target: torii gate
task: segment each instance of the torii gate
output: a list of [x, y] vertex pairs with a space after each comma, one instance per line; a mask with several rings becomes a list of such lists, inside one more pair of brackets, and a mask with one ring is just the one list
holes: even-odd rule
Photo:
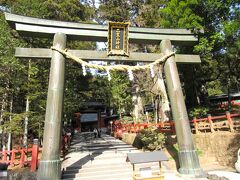
[[[38, 179], [43, 180], [61, 179], [60, 147], [61, 127], [63, 102], [65, 71], [65, 59], [63, 55], [57, 51], [49, 49], [35, 48], [16, 48], [15, 56], [21, 58], [44, 58], [51, 59], [51, 64], [45, 120], [42, 157], [38, 171]], [[185, 174], [202, 175], [202, 170], [199, 164], [199, 160], [193, 144], [189, 121], [182, 91], [176, 63], [201, 63], [199, 55], [175, 55], [167, 59], [164, 65], [164, 71], [166, 78], [166, 82], [174, 120], [179, 148], [180, 173]], [[23, 36], [38, 37], [44, 37], [53, 38], [53, 47], [65, 50], [67, 38], [72, 39], [102, 42], [107, 42], [108, 32], [108, 27], [104, 25], [89, 24], [75, 23], [41, 19], [5, 13], [5, 17], [10, 26]], [[143, 28], [129, 27], [129, 43], [145, 43], [160, 44], [160, 48], [162, 53], [158, 54], [148, 53], [130, 53], [129, 57], [115, 56], [107, 56], [106, 52], [91, 51], [85, 50], [68, 50], [73, 54], [85, 60], [115, 61], [113, 60], [129, 61], [151, 62], [163, 56], [172, 52], [172, 45], [192, 45], [198, 41], [197, 37], [189, 30], [183, 29], [163, 29]]]

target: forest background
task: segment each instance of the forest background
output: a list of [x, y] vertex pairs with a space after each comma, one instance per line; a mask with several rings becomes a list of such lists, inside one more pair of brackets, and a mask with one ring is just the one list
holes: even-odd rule
[[[240, 7], [239, 0], [101, 0], [97, 1], [93, 0], [0, 0], [0, 119], [2, 139], [0, 145], [10, 147], [10, 137], [21, 137], [25, 146], [29, 134], [35, 137], [42, 138], [46, 105], [49, 71], [50, 64], [49, 60], [15, 59], [14, 54], [14, 47], [51, 47], [53, 40], [45, 39], [20, 37], [15, 31], [11, 30], [4, 17], [4, 11], [22, 15], [55, 20], [77, 22], [107, 24], [108, 21], [130, 21], [132, 26], [158, 28], [187, 28], [199, 34], [199, 42], [193, 47], [174, 47], [176, 53], [197, 54], [201, 56], [202, 63], [194, 65], [178, 65], [185, 99], [189, 114], [192, 109], [207, 107], [207, 97], [230, 92], [239, 92], [240, 84]], [[127, 73], [111, 73], [112, 80], [108, 81], [106, 74], [97, 71], [93, 74], [89, 71], [87, 75], [83, 77], [81, 65], [71, 61], [66, 62], [66, 76], [64, 108], [64, 122], [68, 122], [73, 119], [73, 114], [83, 107], [85, 102], [92, 101], [100, 101], [113, 108], [116, 113], [133, 109], [132, 97], [134, 93], [133, 86], [137, 84], [141, 98], [142, 105], [151, 104], [157, 95], [152, 88], [153, 80], [145, 77], [148, 72], [136, 74], [134, 83], [129, 80]], [[67, 47], [73, 49], [85, 49], [94, 50], [98, 48], [96, 43], [90, 42], [84, 42], [68, 41]], [[148, 52], [159, 52], [159, 47], [152, 45], [131, 45], [131, 51]], [[205, 30], [202, 34], [200, 30]]]

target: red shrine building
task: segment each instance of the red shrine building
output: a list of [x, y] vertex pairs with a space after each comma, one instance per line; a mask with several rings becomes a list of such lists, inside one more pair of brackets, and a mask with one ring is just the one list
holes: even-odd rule
[[84, 107], [80, 111], [75, 113], [74, 116], [74, 120], [72, 123], [73, 128], [78, 131], [82, 132], [93, 131], [94, 128], [106, 128], [109, 126], [110, 122], [111, 121], [117, 119], [117, 115], [112, 115], [112, 113], [107, 109], [106, 105], [101, 102], [87, 102]]

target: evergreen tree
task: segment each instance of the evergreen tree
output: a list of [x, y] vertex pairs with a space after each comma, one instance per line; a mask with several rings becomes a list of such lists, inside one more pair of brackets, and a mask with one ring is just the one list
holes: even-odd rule
[[105, 20], [112, 21], [120, 21], [118, 22], [129, 21], [130, 19], [130, 5], [129, 7], [130, 1], [126, 0], [122, 1], [123, 0], [100, 0], [99, 13], [99, 21], [102, 22], [107, 21]]
[[[185, 74], [184, 79], [189, 79], [186, 77], [192, 77], [188, 74], [194, 74], [196, 82], [192, 85], [196, 87], [190, 91], [189, 87], [187, 93], [197, 91], [197, 96], [192, 95], [186, 97], [189, 99], [199, 96], [200, 98], [201, 90], [207, 88], [208, 95], [220, 94], [226, 91], [224, 87], [226, 87], [226, 72], [223, 67], [228, 63], [223, 59], [223, 51], [225, 46], [224, 41], [223, 25], [228, 21], [232, 14], [237, 14], [239, 7], [238, 1], [233, 1], [211, 0], [205, 1], [201, 0], [197, 1], [193, 0], [188, 1], [182, 0], [183, 1], [172, 0], [167, 3], [166, 7], [160, 10], [161, 15], [163, 19], [162, 23], [163, 27], [180, 28], [189, 28], [194, 31], [198, 32], [199, 29], [203, 29], [205, 33], [200, 36], [199, 42], [194, 48], [194, 52], [200, 54], [202, 62], [200, 66], [195, 66], [190, 73]], [[186, 47], [183, 52], [190, 51]], [[189, 80], [185, 82], [193, 82]], [[187, 69], [192, 69], [190, 68], [184, 68]], [[184, 84], [189, 85], [189, 83]]]
[[[2, 108], [1, 115], [4, 119], [4, 124], [2, 124], [3, 129], [8, 132], [12, 132], [19, 137], [23, 135], [23, 125], [24, 117], [28, 117], [29, 121], [28, 126], [28, 130], [30, 134], [36, 137], [41, 137], [42, 135], [44, 118], [45, 114], [47, 94], [49, 70], [50, 64], [50, 60], [43, 60], [37, 59], [31, 61], [31, 66], [30, 70], [28, 60], [17, 60], [14, 58], [14, 47], [50, 47], [52, 42], [49, 40], [38, 38], [31, 38], [19, 37], [18, 34], [10, 29], [4, 19], [3, 13], [1, 13], [0, 29], [2, 34], [0, 41], [0, 48], [2, 52], [1, 61], [5, 61], [0, 66], [3, 70], [1, 75], [7, 78], [2, 78], [0, 100], [6, 102], [7, 99], [8, 108], [6, 105]], [[79, 1], [73, 1], [23, 0], [9, 1], [1, 0], [0, 2], [1, 10], [24, 15], [41, 18], [70, 21], [90, 21], [95, 9], [88, 3], [83, 4]], [[79, 109], [72, 109], [68, 107], [73, 107], [73, 103], [77, 104], [80, 100], [79, 99], [84, 99], [84, 96], [75, 101], [70, 101], [74, 98], [68, 94], [74, 95], [73, 90], [69, 88], [67, 91], [65, 114], [72, 118], [73, 112]], [[69, 42], [68, 46], [70, 47], [74, 46], [81, 49], [82, 47], [92, 49], [96, 47], [94, 43], [89, 43]], [[5, 99], [6, 91], [14, 92], [13, 115], [9, 114], [9, 107], [11, 94], [7, 93], [8, 96]], [[25, 114], [26, 101], [29, 97], [29, 112]], [[72, 80], [77, 78], [72, 71], [70, 79]], [[67, 66], [77, 66], [73, 63], [67, 63]], [[17, 62], [13, 69], [9, 67], [16, 62]], [[79, 93], [75, 96], [80, 96], [83, 94]], [[9, 88], [4, 85], [7, 83]], [[12, 117], [11, 123], [9, 117]], [[68, 84], [65, 85], [68, 89]]]

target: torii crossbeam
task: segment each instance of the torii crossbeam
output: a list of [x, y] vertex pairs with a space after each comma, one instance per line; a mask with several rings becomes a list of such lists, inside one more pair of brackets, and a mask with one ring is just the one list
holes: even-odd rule
[[[65, 72], [65, 57], [60, 53], [49, 49], [29, 48], [17, 48], [15, 56], [21, 58], [51, 58], [51, 65], [45, 121], [44, 132], [42, 157], [38, 171], [38, 179], [44, 180], [61, 179], [61, 174], [60, 152], [59, 150], [60, 142], [62, 115]], [[202, 170], [200, 167], [198, 157], [193, 142], [186, 107], [184, 100], [177, 68], [176, 63], [201, 63], [199, 55], [177, 55], [167, 59], [164, 65], [164, 71], [166, 78], [166, 82], [174, 120], [179, 148], [180, 173], [187, 174], [202, 175]], [[32, 37], [42, 37], [53, 38], [53, 46], [61, 49], [65, 49], [67, 39], [74, 39], [100, 42], [101, 41], [107, 42], [108, 32], [108, 27], [103, 25], [66, 22], [41, 19], [5, 13], [5, 17], [7, 21], [13, 29], [17, 30], [20, 35]], [[104, 52], [81, 50], [68, 50], [73, 54], [85, 60], [115, 61], [113, 60], [124, 61], [133, 61], [150, 62], [172, 52], [172, 45], [178, 45], [193, 46], [198, 40], [197, 36], [189, 30], [183, 29], [163, 29], [143, 28], [129, 27], [129, 42], [134, 43], [159, 44], [161, 41], [160, 48], [162, 53], [158, 54], [148, 53], [130, 53], [129, 57], [112, 56], [110, 57]]]
[[[5, 17], [10, 26], [18, 31], [18, 33], [24, 36], [33, 37], [46, 37], [51, 38], [57, 33], [63, 33], [67, 35], [68, 39], [103, 42], [107, 42], [108, 32], [108, 26], [104, 25], [78, 23], [68, 22], [49, 20], [29, 17], [16, 15], [15, 14], [5, 13]], [[173, 45], [187, 45], [191, 46], [197, 42], [198, 40], [197, 36], [190, 31], [185, 29], [164, 29], [144, 28], [130, 27], [129, 32], [129, 39], [130, 43], [138, 43], [151, 44], [149, 43], [159, 44], [161, 40], [168, 39], [172, 42]]]

